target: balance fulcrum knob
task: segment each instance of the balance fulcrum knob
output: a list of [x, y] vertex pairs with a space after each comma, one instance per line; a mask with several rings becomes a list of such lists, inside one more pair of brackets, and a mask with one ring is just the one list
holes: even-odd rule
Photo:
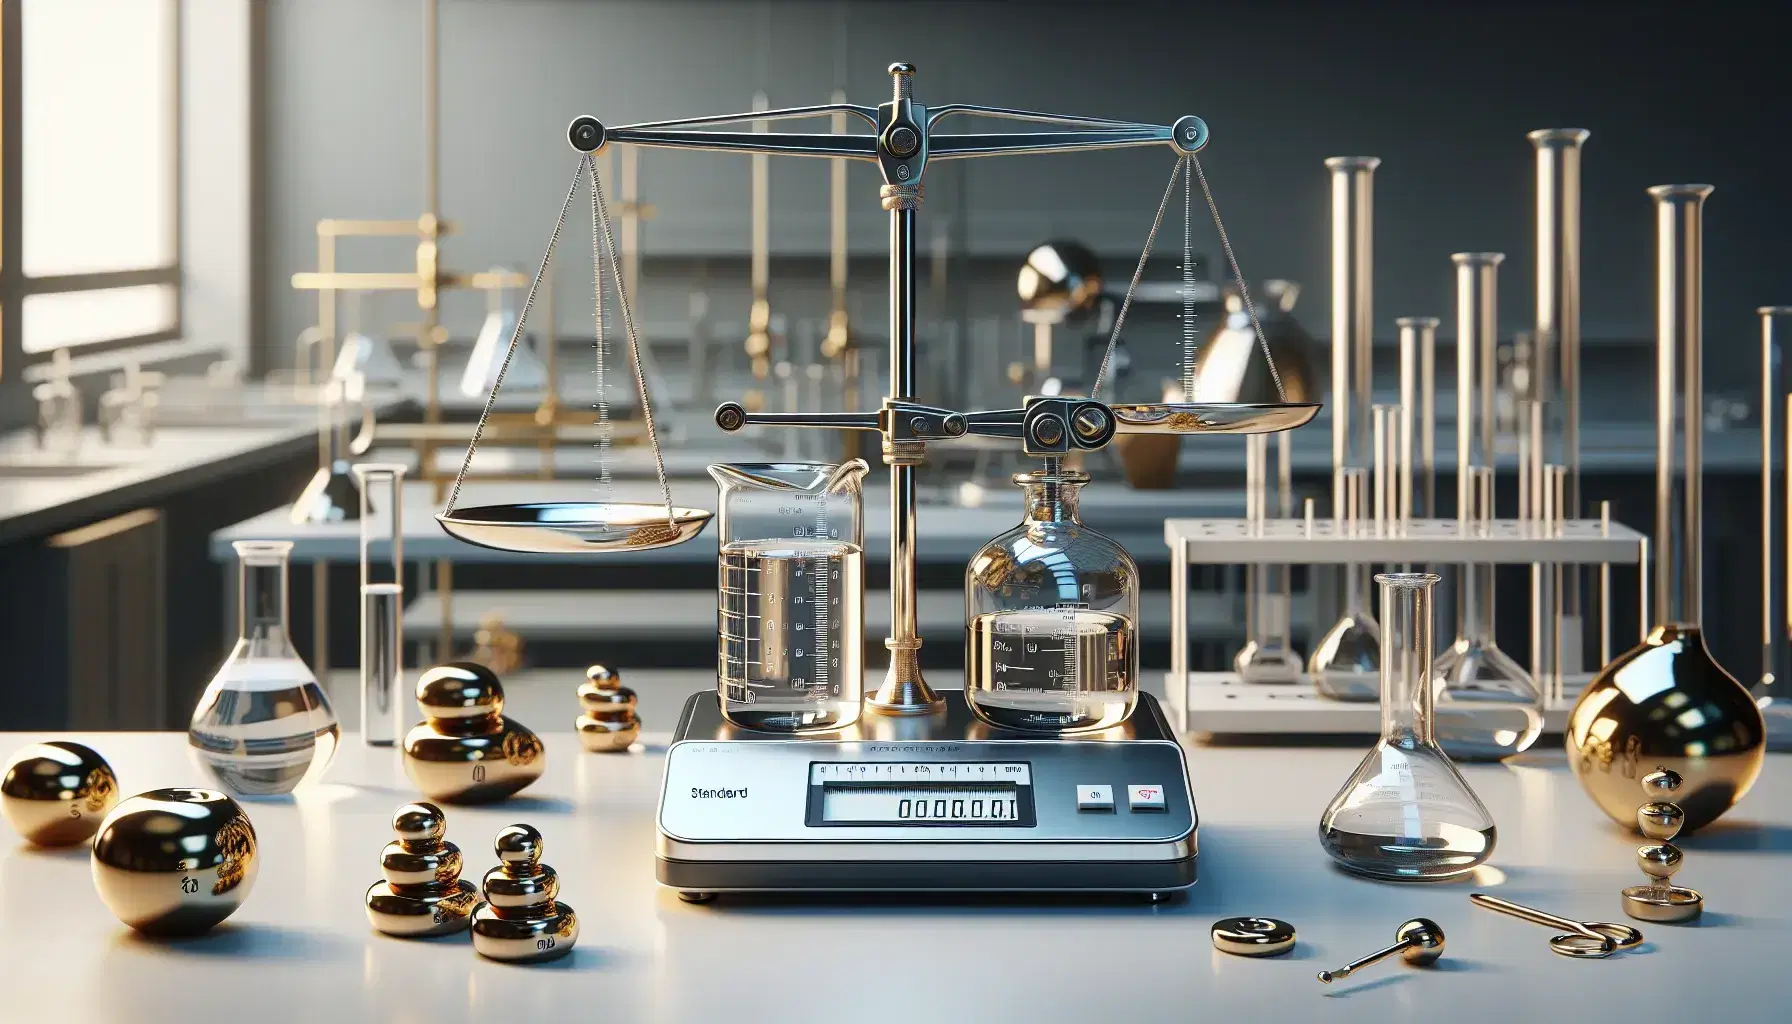
[[1328, 984], [1397, 953], [1408, 963], [1415, 966], [1425, 966], [1436, 962], [1442, 955], [1445, 945], [1444, 931], [1435, 922], [1424, 918], [1416, 918], [1403, 923], [1396, 931], [1396, 943], [1336, 970], [1319, 972], [1318, 980]]

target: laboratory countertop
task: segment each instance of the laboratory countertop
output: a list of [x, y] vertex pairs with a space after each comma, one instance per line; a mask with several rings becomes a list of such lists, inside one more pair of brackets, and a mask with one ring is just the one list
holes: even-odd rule
[[[39, 452], [29, 432], [17, 432], [0, 437], [0, 543], [72, 528], [161, 498], [179, 490], [241, 468], [263, 464], [275, 457], [316, 447], [317, 421], [316, 409], [288, 406], [254, 413], [231, 414], [232, 422], [157, 426], [150, 444], [104, 444], [94, 426], [84, 429], [81, 447], [72, 454]], [[382, 409], [398, 404], [393, 400], [382, 400]]]
[[[174, 941], [142, 938], [115, 921], [93, 891], [85, 848], [41, 852], [7, 838], [0, 852], [0, 962], [6, 963], [4, 1018], [77, 1024], [126, 1021], [561, 1021], [758, 1022], [1229, 1021], [1784, 1021], [1784, 973], [1792, 947], [1792, 755], [1771, 755], [1759, 784], [1731, 815], [1683, 842], [1687, 860], [1675, 881], [1703, 890], [1708, 910], [1695, 926], [1640, 924], [1646, 945], [1604, 961], [1571, 961], [1548, 951], [1550, 930], [1472, 907], [1467, 894], [1481, 890], [1578, 918], [1621, 921], [1618, 890], [1639, 880], [1632, 837], [1605, 819], [1578, 789], [1557, 749], [1464, 770], [1501, 830], [1493, 860], [1465, 884], [1381, 884], [1348, 877], [1330, 866], [1315, 840], [1316, 819], [1362, 750], [1193, 747], [1188, 756], [1201, 820], [1199, 882], [1178, 900], [921, 897], [731, 900], [688, 906], [653, 881], [654, 822], [665, 736], [628, 755], [586, 755], [568, 732], [548, 732], [545, 777], [506, 804], [448, 811], [448, 835], [467, 855], [463, 877], [476, 881], [494, 862], [491, 835], [513, 821], [536, 825], [582, 927], [576, 950], [556, 963], [530, 968], [482, 961], [463, 937], [407, 942], [371, 932], [361, 906], [396, 806], [414, 797], [396, 753], [347, 738], [325, 778], [296, 797], [245, 801], [263, 858], [253, 890], [233, 918], [204, 937]], [[107, 755], [127, 792], [200, 782], [178, 733], [70, 735]], [[1398, 924], [1416, 915], [1435, 919], [1448, 933], [1444, 957], [1430, 969], [1389, 961], [1328, 987], [1314, 976], [1388, 944]], [[1207, 930], [1217, 918], [1269, 915], [1295, 923], [1301, 941], [1289, 956], [1250, 961], [1214, 951]], [[1, 750], [44, 736], [0, 734]]]
[[[1084, 522], [1121, 542], [1138, 557], [1164, 559], [1163, 522], [1166, 516], [1207, 516], [1237, 513], [1237, 496], [1213, 491], [1138, 491], [1115, 483], [1084, 488], [1080, 504]], [[923, 561], [964, 561], [987, 541], [1019, 523], [1021, 511], [1019, 491], [1009, 485], [992, 485], [981, 508], [922, 503], [917, 512], [920, 556]], [[276, 538], [292, 540], [294, 561], [348, 561], [358, 558], [359, 524], [355, 522], [295, 525], [281, 508], [213, 532], [210, 548], [214, 561], [233, 560], [232, 541]], [[416, 560], [450, 558], [460, 562], [521, 562], [569, 558], [498, 551], [470, 545], [448, 536], [434, 518], [440, 508], [428, 484], [406, 483], [403, 512], [405, 557]], [[507, 502], [594, 500], [590, 481], [563, 480], [519, 483], [468, 481], [457, 508]], [[718, 528], [713, 522], [690, 543], [649, 551], [615, 551], [589, 557], [593, 564], [672, 563], [712, 563], [716, 555]], [[864, 491], [864, 544], [873, 553], [887, 550], [890, 522], [888, 489], [875, 484]], [[671, 479], [672, 498], [677, 505], [714, 510], [717, 498], [716, 484], [707, 477]], [[616, 480], [613, 493], [620, 500], [660, 503], [659, 490], [653, 479]]]

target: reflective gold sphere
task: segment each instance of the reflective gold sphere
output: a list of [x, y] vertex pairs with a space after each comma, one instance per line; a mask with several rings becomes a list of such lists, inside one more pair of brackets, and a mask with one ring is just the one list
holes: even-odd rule
[[[1585, 790], [1608, 816], [1629, 828], [1637, 828], [1638, 798], [1663, 799], [1667, 793], [1684, 811], [1683, 831], [1691, 832], [1715, 820], [1741, 799], [1762, 771], [1765, 751], [1765, 725], [1760, 711], [1747, 691], [1712, 659], [1697, 627], [1670, 623], [1655, 628], [1645, 642], [1618, 657], [1590, 682], [1569, 714], [1565, 732], [1569, 765]], [[1682, 781], [1676, 790], [1666, 776], [1650, 780], [1646, 793], [1638, 787], [1644, 777], [1657, 772], [1674, 773]]]
[[158, 935], [191, 935], [206, 931], [233, 914], [253, 888], [259, 863], [255, 830], [236, 801], [217, 791], [198, 789], [162, 789], [143, 793], [123, 801], [104, 821], [93, 843], [90, 860], [93, 878], [100, 897], [120, 920], [141, 932]]
[[12, 757], [0, 777], [0, 811], [14, 830], [29, 842], [44, 846], [72, 845], [89, 839], [118, 802], [118, 784], [112, 768], [97, 752], [77, 742], [57, 741], [26, 746]]
[[1684, 812], [1675, 804], [1669, 802], [1651, 801], [1638, 808], [1636, 818], [1638, 831], [1649, 838], [1664, 841], [1673, 839], [1684, 826]]

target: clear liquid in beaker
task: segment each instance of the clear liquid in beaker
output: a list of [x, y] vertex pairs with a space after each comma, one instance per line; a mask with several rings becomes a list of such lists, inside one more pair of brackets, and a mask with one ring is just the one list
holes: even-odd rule
[[1070, 606], [993, 612], [975, 615], [968, 624], [967, 700], [980, 718], [1002, 728], [1059, 733], [1101, 729], [1120, 723], [1130, 714], [1138, 692], [1129, 677], [1134, 624], [1122, 614]]
[[862, 550], [858, 545], [827, 539], [770, 539], [724, 544], [718, 556], [718, 678], [722, 712], [735, 725], [780, 733], [838, 729], [858, 719], [862, 686]]
[[202, 696], [189, 730], [190, 747], [200, 764], [231, 792], [250, 796], [286, 793], [307, 779], [321, 774], [330, 762], [339, 740], [339, 726], [317, 681], [305, 663], [296, 657], [232, 657], [219, 671]]

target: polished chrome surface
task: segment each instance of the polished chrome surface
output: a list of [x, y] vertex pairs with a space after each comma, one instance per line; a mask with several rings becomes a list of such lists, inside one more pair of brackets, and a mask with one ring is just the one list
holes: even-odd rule
[[91, 848], [91, 872], [100, 898], [120, 921], [146, 934], [177, 936], [203, 933], [233, 914], [252, 889], [260, 866], [256, 835], [251, 822], [236, 801], [218, 791], [178, 788], [153, 790], [124, 800], [103, 822]]
[[[1066, 240], [1054, 240], [1035, 247], [1027, 256], [1018, 275], [1017, 292], [1023, 314], [1038, 318], [1047, 323], [1058, 323], [1073, 315], [1091, 312], [1100, 302], [1105, 285], [1099, 258], [1083, 244]], [[1037, 353], [1035, 369], [1050, 370], [1049, 359], [1043, 367], [1038, 366]]]
[[583, 748], [592, 752], [626, 752], [639, 736], [641, 721], [636, 711], [637, 699], [634, 691], [622, 685], [621, 674], [601, 664], [594, 664], [587, 669], [586, 680], [578, 686], [577, 696], [583, 712], [574, 721]]
[[471, 927], [474, 949], [487, 958], [514, 963], [539, 963], [557, 959], [572, 952], [579, 934], [579, 921], [572, 906], [557, 901], [559, 886], [555, 870], [541, 863], [543, 842], [540, 833], [532, 826], [517, 824], [503, 828], [493, 842], [500, 864], [485, 874], [482, 887], [486, 902], [475, 910]]
[[712, 517], [710, 511], [678, 507], [669, 510], [662, 504], [615, 502], [548, 502], [459, 508], [437, 515], [437, 520], [450, 535], [469, 543], [499, 550], [546, 554], [597, 554], [620, 550], [644, 551], [675, 545], [696, 537]]
[[426, 797], [451, 803], [478, 804], [504, 799], [535, 781], [545, 768], [545, 751], [539, 736], [502, 714], [504, 698], [500, 679], [485, 666], [467, 662], [455, 662], [429, 669], [420, 676], [416, 688], [418, 706], [426, 720], [409, 731], [403, 744], [405, 773]]
[[[1657, 422], [1655, 626], [1642, 643], [1614, 659], [1592, 679], [1569, 714], [1565, 737], [1571, 767], [1587, 792], [1607, 815], [1628, 827], [1635, 827], [1635, 778], [1652, 769], [1670, 769], [1684, 778], [1685, 829], [1692, 832], [1715, 820], [1741, 799], [1762, 771], [1767, 733], [1762, 713], [1749, 692], [1711, 657], [1700, 627], [1702, 550], [1702, 204], [1713, 188], [1707, 185], [1664, 185], [1651, 188], [1657, 223]], [[1683, 434], [1683, 465], [1675, 465], [1675, 434]]]
[[393, 814], [392, 827], [398, 838], [383, 849], [381, 856], [382, 879], [368, 888], [364, 901], [369, 921], [377, 931], [400, 937], [425, 937], [452, 934], [466, 929], [479, 897], [473, 884], [459, 878], [464, 863], [458, 846], [443, 839], [447, 825], [443, 811], [434, 804], [422, 802], [403, 805]]
[[1404, 923], [1397, 929], [1394, 944], [1336, 970], [1319, 972], [1318, 980], [1327, 984], [1350, 975], [1363, 968], [1398, 953], [1406, 963], [1415, 966], [1427, 966], [1436, 962], [1442, 955], [1445, 944], [1445, 933], [1435, 922], [1425, 918], [1415, 918]]
[[1331, 176], [1331, 411], [1333, 434], [1334, 516], [1343, 498], [1337, 476], [1345, 467], [1362, 466], [1367, 455], [1368, 408], [1371, 401], [1373, 303], [1373, 175], [1380, 161], [1378, 157], [1330, 157], [1324, 162]]
[[0, 814], [25, 841], [47, 847], [72, 845], [86, 840], [98, 830], [103, 820], [119, 800], [117, 777], [108, 762], [92, 748], [68, 740], [29, 745], [13, 754], [0, 777]]
[[1637, 778], [1653, 770], [1672, 770], [1684, 778], [1685, 786], [1675, 800], [1684, 811], [1687, 833], [1709, 824], [1741, 799], [1761, 772], [1765, 755], [1765, 728], [1761, 713], [1746, 690], [1710, 657], [1698, 628], [1670, 623], [1656, 627], [1644, 643], [1623, 654], [1593, 678], [1571, 711], [1564, 732], [1570, 767], [1588, 794], [1609, 817], [1627, 827], [1636, 828]]
[[1123, 434], [1151, 433], [1163, 434], [1225, 433], [1244, 434], [1276, 432], [1296, 428], [1310, 421], [1321, 407], [1316, 403], [1149, 403], [1112, 405], [1111, 409], [1117, 422], [1117, 432]]
[[1236, 917], [1218, 920], [1211, 926], [1210, 935], [1213, 946], [1222, 952], [1245, 957], [1268, 957], [1281, 955], [1293, 949], [1297, 940], [1296, 928], [1291, 924], [1280, 919], [1257, 917]]
[[1643, 942], [1643, 933], [1629, 926], [1599, 921], [1576, 921], [1482, 893], [1472, 893], [1470, 899], [1478, 906], [1549, 927], [1568, 929], [1567, 933], [1555, 935], [1549, 941], [1550, 949], [1560, 955], [1577, 958], [1603, 958], [1621, 949], [1633, 948]]

